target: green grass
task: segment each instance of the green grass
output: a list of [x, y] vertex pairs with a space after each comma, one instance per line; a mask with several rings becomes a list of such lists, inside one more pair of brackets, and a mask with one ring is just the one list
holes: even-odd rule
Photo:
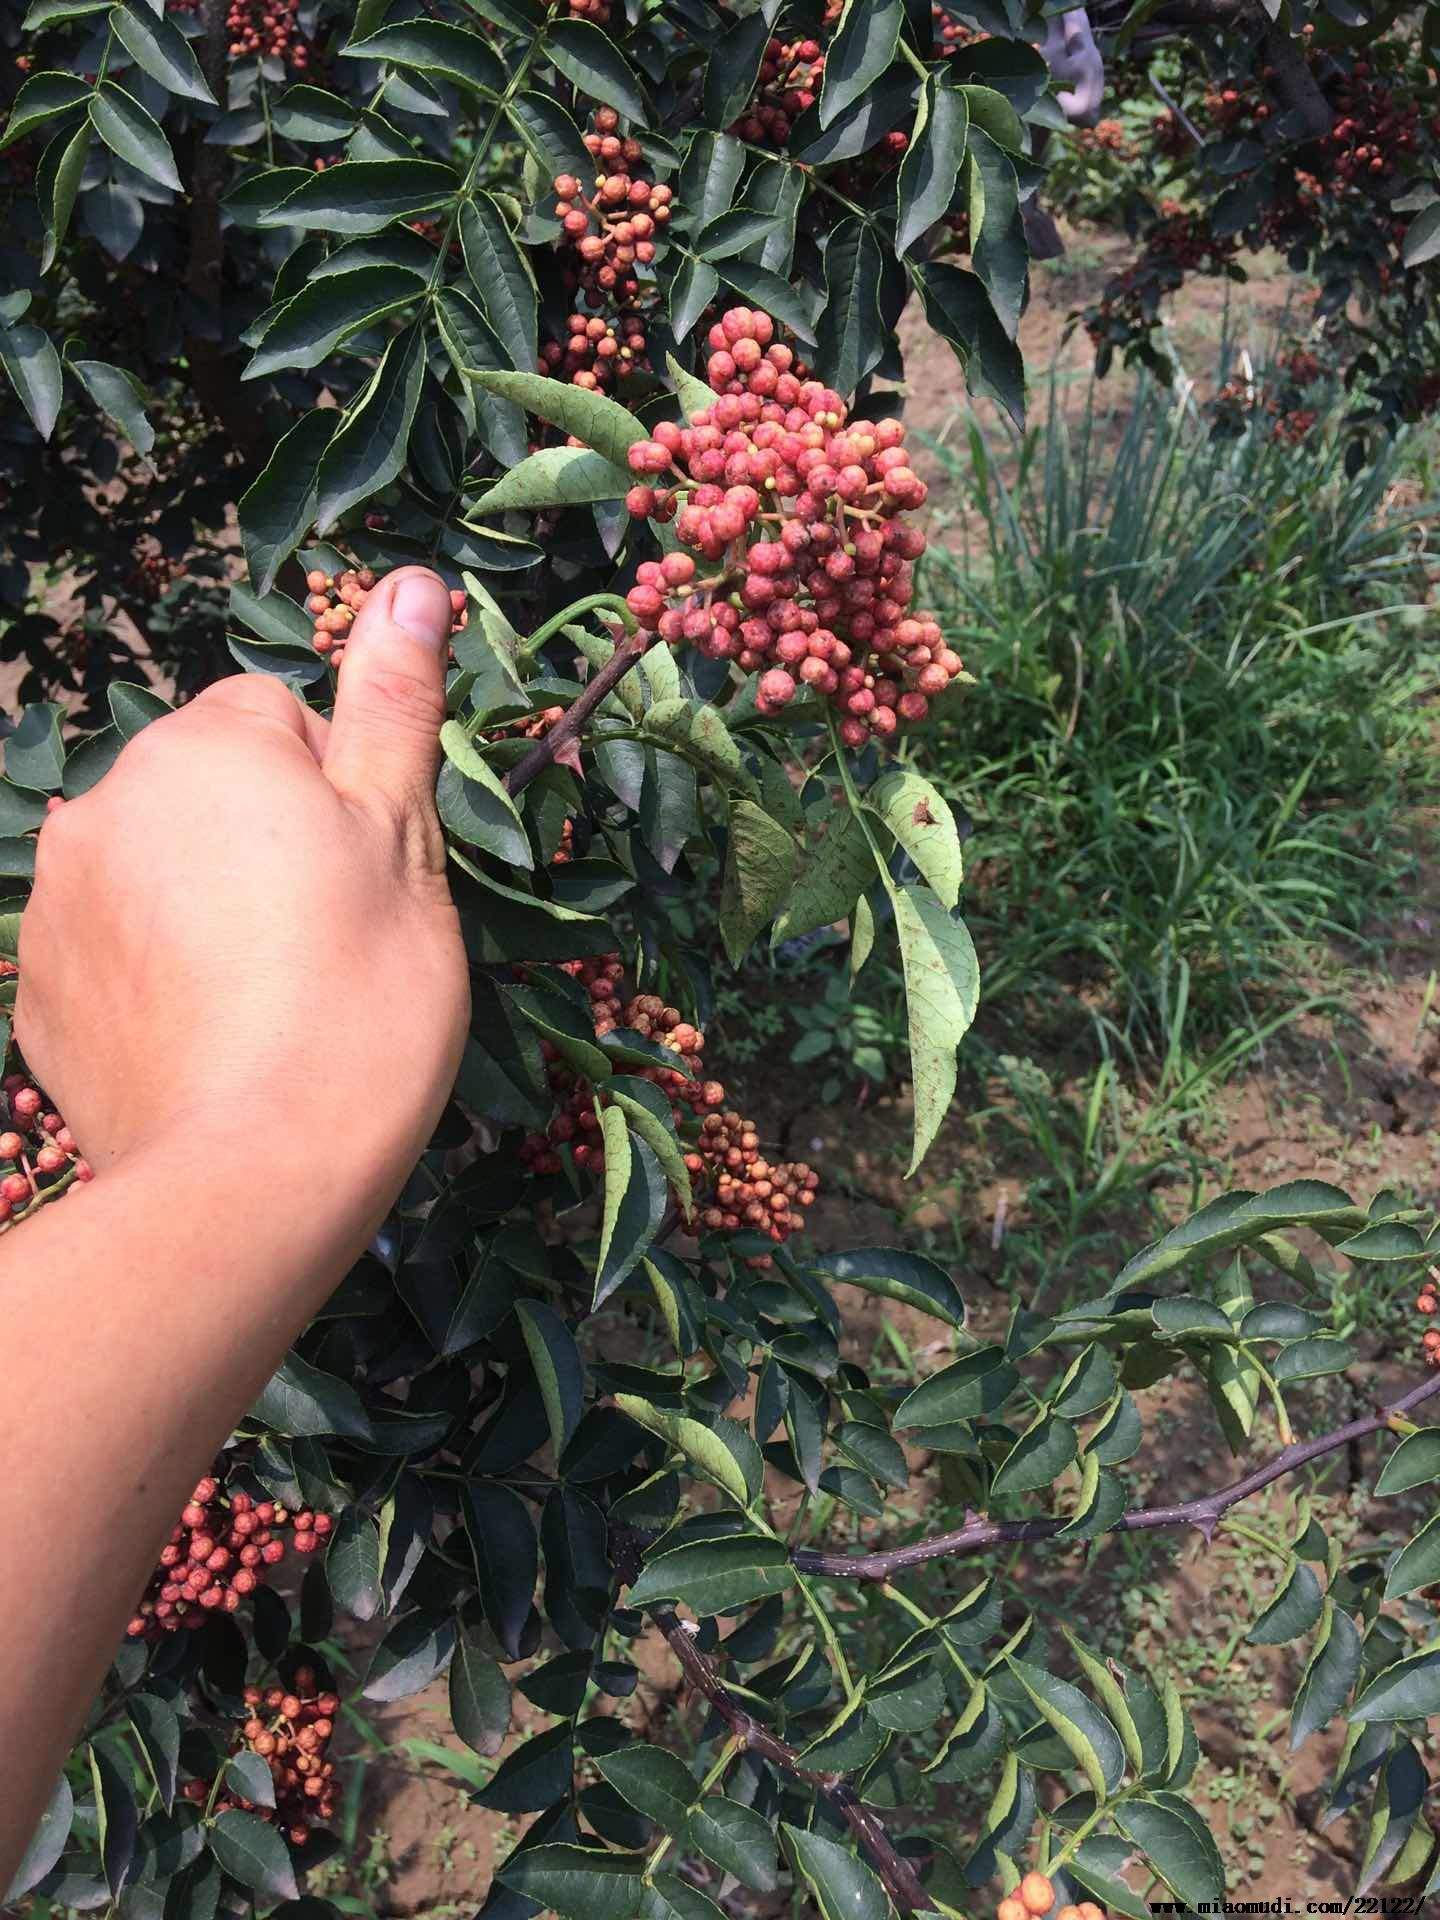
[[1067, 423], [1056, 386], [1046, 423], [1009, 448], [989, 444], [972, 421], [934, 446], [949, 479], [933, 496], [953, 524], [924, 562], [923, 599], [937, 606], [977, 679], [925, 743], [926, 768], [973, 823], [966, 910], [985, 964], [987, 1003], [1033, 1025], [1037, 1004], [1105, 1030], [1118, 1050], [1156, 1059], [1169, 1047], [1182, 995], [1195, 1033], [1215, 1039], [1263, 1024], [1273, 988], [1294, 994], [1294, 974], [1330, 946], [1355, 956], [1368, 920], [1394, 898], [1408, 863], [1400, 814], [1428, 785], [1426, 696], [1436, 675], [1419, 535], [1427, 509], [1394, 507], [1396, 487], [1422, 449], [1398, 441], [1360, 477], [1348, 478], [1333, 416], [1300, 447], [1282, 446], [1264, 427], [1216, 441], [1188, 402], [1143, 383], [1123, 413], [1102, 409], [1092, 389], [1077, 422]]

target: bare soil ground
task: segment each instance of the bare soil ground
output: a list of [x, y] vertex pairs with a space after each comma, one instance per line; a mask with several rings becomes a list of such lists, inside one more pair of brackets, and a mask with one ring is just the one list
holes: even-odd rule
[[[1101, 1541], [1090, 1554], [1035, 1554], [1010, 1566], [1038, 1613], [1082, 1623], [1087, 1636], [1170, 1670], [1194, 1715], [1205, 1754], [1196, 1786], [1230, 1868], [1229, 1899], [1334, 1898], [1353, 1891], [1364, 1835], [1349, 1821], [1318, 1825], [1340, 1739], [1333, 1731], [1289, 1753], [1285, 1706], [1297, 1682], [1305, 1647], [1247, 1648], [1243, 1630], [1274, 1590], [1270, 1563], [1245, 1539], [1221, 1534], [1209, 1551], [1197, 1537]], [[1386, 936], [1387, 962], [1344, 990], [1344, 1012], [1311, 1015], [1272, 1041], [1254, 1069], [1220, 1095], [1191, 1142], [1208, 1192], [1318, 1175], [1363, 1196], [1390, 1185], [1426, 1204], [1440, 1204], [1440, 1143], [1431, 1126], [1440, 1100], [1440, 1042], [1431, 1019], [1440, 910], [1440, 868], [1424, 859], [1430, 826], [1417, 821], [1414, 896]], [[1044, 1211], [1031, 1203], [1047, 1171], [1021, 1133], [975, 1111], [995, 1106], [997, 1089], [969, 1083], [917, 1183], [902, 1180], [909, 1119], [905, 1095], [827, 1106], [797, 1102], [761, 1071], [745, 1095], [768, 1135], [826, 1163], [829, 1187], [812, 1223], [820, 1247], [904, 1240], [943, 1257], [969, 1298], [977, 1332], [1002, 1325], [1021, 1287], [1040, 1305], [1075, 1276], [1037, 1272], [1035, 1250]], [[357, 1779], [361, 1842], [350, 1865], [321, 1868], [312, 1890], [348, 1893], [379, 1916], [470, 1914], [479, 1905], [514, 1824], [472, 1808], [466, 1788], [413, 1742], [458, 1748], [440, 1688], [372, 1715], [376, 1737]], [[1149, 1394], [1147, 1449], [1131, 1470], [1136, 1501], [1155, 1488], [1179, 1499], [1244, 1470], [1227, 1459], [1202, 1394], [1174, 1383]], [[1090, 358], [1083, 333], [1066, 334], [1067, 317], [1102, 284], [1124, 243], [1072, 232], [1068, 256], [1042, 272], [1021, 332], [1029, 365], [1057, 364], [1079, 402]], [[1175, 348], [1197, 375], [1211, 370], [1228, 297], [1230, 325], [1256, 346], [1304, 310], [1309, 291], [1278, 271], [1259, 272], [1245, 289], [1197, 281], [1175, 326]], [[852, 1291], [846, 1302], [851, 1353], [880, 1374], [906, 1353], [925, 1371], [945, 1363], [951, 1349], [934, 1320]], [[637, 1735], [688, 1750], [704, 1716], [681, 1696], [664, 1646], [640, 1644], [641, 1688], [617, 1709]], [[950, 352], [913, 316], [906, 321], [911, 418], [936, 435], [952, 430], [960, 386]], [[1323, 1383], [1304, 1410], [1311, 1431], [1345, 1417], [1413, 1371], [1409, 1333], [1393, 1353], [1373, 1330], [1360, 1339], [1367, 1361], [1353, 1384]], [[1324, 1523], [1346, 1543], [1380, 1541], [1404, 1518], [1350, 1484], [1358, 1463], [1340, 1456], [1320, 1486]], [[1087, 1263], [1122, 1257], [1154, 1231], [1147, 1207], [1178, 1215], [1192, 1203], [1189, 1182], [1176, 1178], [1139, 1197], [1130, 1192], [1087, 1242]], [[882, 1523], [866, 1523], [859, 1536], [878, 1543], [912, 1518], [950, 1506], [943, 1460], [915, 1455], [912, 1489]], [[980, 1804], [956, 1794], [930, 1813], [963, 1852]], [[518, 1693], [512, 1744], [542, 1720]], [[1275, 1489], [1270, 1512], [1278, 1521], [1286, 1493]], [[758, 1915], [765, 1904], [751, 1899], [734, 1911]], [[1069, 1064], [1051, 1063], [1062, 1092]]]

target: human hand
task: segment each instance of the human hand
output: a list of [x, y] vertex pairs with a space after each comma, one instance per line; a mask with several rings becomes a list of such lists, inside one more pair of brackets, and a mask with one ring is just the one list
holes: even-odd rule
[[454, 1079], [468, 1020], [468, 976], [433, 799], [451, 612], [444, 585], [424, 568], [396, 570], [371, 593], [348, 640], [332, 723], [307, 712], [276, 679], [237, 674], [140, 732], [96, 788], [53, 813], [39, 835], [35, 888], [23, 920], [16, 1033], [29, 1065], [61, 1110], [96, 1171], [159, 1140], [183, 1162], [230, 1155], [260, 1208], [277, 1195], [288, 1171], [303, 1172], [308, 1205], [348, 1208], [357, 1234], [391, 1202], [431, 1131]]
[[1050, 19], [1041, 51], [1060, 90], [1057, 96], [1060, 107], [1072, 124], [1091, 125], [1098, 116], [1104, 93], [1104, 63], [1093, 34], [1086, 9], [1078, 7]]

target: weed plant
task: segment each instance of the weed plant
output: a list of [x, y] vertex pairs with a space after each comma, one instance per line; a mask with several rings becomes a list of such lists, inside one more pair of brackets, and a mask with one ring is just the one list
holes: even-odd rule
[[1426, 709], [1438, 654], [1427, 632], [1426, 514], [1413, 475], [1429, 450], [1402, 437], [1363, 475], [1346, 476], [1334, 399], [1304, 442], [1284, 446], [1261, 419], [1218, 439], [1190, 400], [1145, 381], [1122, 403], [1102, 404], [1093, 385], [1073, 420], [1054, 381], [1044, 424], [1004, 444], [971, 419], [931, 443], [949, 483], [950, 534], [926, 562], [925, 597], [942, 605], [979, 683], [945, 722], [937, 741], [938, 778], [973, 826], [967, 909], [981, 947], [990, 1010], [1066, 992], [1126, 1048], [1159, 1057], [1169, 1045], [1183, 979], [1192, 1018], [1208, 1033], [1260, 1026], [1267, 991], [1337, 941], [1347, 953], [1396, 890], [1409, 864], [1399, 811], [1430, 784]]

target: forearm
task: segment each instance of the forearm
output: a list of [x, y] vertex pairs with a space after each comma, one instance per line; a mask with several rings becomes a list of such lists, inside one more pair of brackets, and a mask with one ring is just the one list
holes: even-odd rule
[[144, 1148], [0, 1240], [0, 1294], [5, 1304], [6, 1390], [0, 1421], [0, 1616], [7, 1620], [0, 1671], [0, 1895], [9, 1880], [166, 1538], [188, 1496], [301, 1327], [312, 1317], [365, 1243], [397, 1185], [394, 1167], [376, 1164], [372, 1181], [345, 1183], [372, 1196], [374, 1219], [354, 1200], [336, 1209], [320, 1195], [283, 1194], [236, 1141]]

